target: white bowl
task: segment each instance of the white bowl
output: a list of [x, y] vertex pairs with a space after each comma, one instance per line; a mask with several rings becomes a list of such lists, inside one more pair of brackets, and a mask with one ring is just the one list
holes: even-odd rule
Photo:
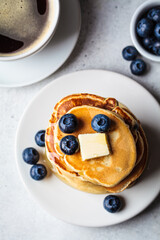
[[[53, 14], [49, 9], [49, 17], [48, 15], [49, 20], [48, 20], [50, 23], [48, 28], [42, 39], [36, 44], [32, 47], [25, 51], [16, 51], [18, 52], [10, 55], [8, 54], [9, 55], [0, 56], [0, 61], [7, 61], [21, 59], [29, 56], [38, 52], [44, 48], [49, 42], [53, 36], [55, 32], [59, 20], [60, 12], [60, 0], [50, 0], [49, 4], [50, 4], [53, 6], [54, 10], [54, 16], [53, 18]], [[52, 8], [51, 9], [52, 11]]]
[[153, 61], [160, 62], [160, 56], [157, 56], [151, 53], [146, 50], [145, 49], [140, 43], [138, 39], [137, 32], [136, 34], [136, 29], [137, 23], [144, 14], [149, 10], [154, 7], [159, 6], [160, 6], [160, 0], [150, 0], [145, 2], [137, 8], [132, 17], [130, 25], [130, 32], [132, 41], [134, 45], [140, 54], [145, 57]]

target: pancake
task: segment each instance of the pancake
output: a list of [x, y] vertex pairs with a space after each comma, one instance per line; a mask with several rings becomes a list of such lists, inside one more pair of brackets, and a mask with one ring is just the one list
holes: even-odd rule
[[[106, 99], [92, 94], [74, 94], [64, 98], [56, 104], [46, 133], [46, 151], [48, 159], [51, 162], [53, 169], [57, 176], [68, 184], [80, 190], [95, 193], [118, 192], [122, 191], [132, 184], [142, 173], [145, 167], [147, 159], [147, 142], [143, 131], [138, 120], [136, 118], [128, 108], [113, 98]], [[59, 131], [58, 125], [58, 121], [61, 116], [69, 112], [77, 115], [78, 119], [82, 118], [76, 132], [71, 135], [77, 136], [81, 133], [92, 133], [94, 132], [89, 123], [94, 116], [99, 113], [105, 112], [105, 114], [112, 118], [112, 123], [111, 128], [108, 134], [111, 145], [114, 151], [110, 156], [102, 157], [92, 160], [82, 162], [81, 157], [79, 152], [71, 156], [65, 155], [62, 153], [59, 147], [59, 141], [65, 134]], [[137, 123], [140, 126], [138, 130], [134, 127]], [[87, 111], [91, 114], [86, 115]], [[122, 143], [119, 142], [123, 139]], [[79, 114], [83, 112], [83, 115]]]
[[78, 128], [73, 134], [76, 138], [80, 134], [91, 133], [95, 133], [91, 126], [91, 122], [94, 116], [98, 114], [104, 114], [108, 116], [111, 120], [111, 128], [107, 135], [108, 137], [111, 148], [111, 154], [107, 156], [95, 158], [87, 161], [83, 161], [81, 155], [80, 151], [72, 155], [65, 155], [61, 150], [59, 146], [60, 140], [66, 135], [59, 129], [58, 122], [55, 129], [54, 147], [57, 153], [63, 157], [67, 165], [86, 179], [93, 183], [97, 183], [103, 186], [110, 187], [117, 185], [121, 181], [131, 172], [135, 164], [137, 156], [136, 151], [136, 147], [135, 142], [133, 136], [130, 131], [128, 126], [119, 118], [115, 114], [110, 111], [94, 107], [84, 105], [80, 107], [75, 107], [71, 109], [68, 113], [74, 114], [79, 121]]

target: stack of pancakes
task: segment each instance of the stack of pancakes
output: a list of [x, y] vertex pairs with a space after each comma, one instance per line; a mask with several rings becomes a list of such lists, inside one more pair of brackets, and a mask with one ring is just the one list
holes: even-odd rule
[[[148, 147], [145, 135], [140, 123], [127, 107], [123, 105], [114, 98], [105, 98], [90, 94], [74, 94], [61, 99], [55, 106], [47, 129], [45, 138], [47, 159], [49, 160], [52, 169], [61, 180], [75, 188], [84, 191], [92, 193], [113, 193], [122, 191], [133, 184], [142, 173], [146, 165], [148, 152]], [[107, 132], [107, 136], [111, 149], [111, 153], [107, 156], [99, 157], [84, 161], [82, 159], [80, 150], [72, 155], [65, 155], [61, 150], [59, 144], [61, 139], [68, 134], [63, 133], [59, 128], [58, 121], [66, 113], [72, 113], [78, 118], [78, 126], [75, 132], [71, 134], [78, 138], [78, 134], [95, 133], [91, 126], [91, 122], [94, 116], [98, 114], [103, 114], [107, 116], [111, 119], [111, 124], [109, 132]]]

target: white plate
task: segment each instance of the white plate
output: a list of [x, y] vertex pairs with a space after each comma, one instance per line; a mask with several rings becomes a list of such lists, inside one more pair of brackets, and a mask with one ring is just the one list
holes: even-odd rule
[[[16, 139], [16, 157], [19, 171], [23, 181], [28, 190], [41, 206], [45, 208], [48, 212], [56, 217], [68, 222], [84, 226], [106, 226], [122, 222], [134, 216], [139, 213], [144, 209], [152, 202], [159, 192], [160, 188], [159, 148], [160, 122], [160, 109], [159, 105], [150, 93], [139, 84], [125, 76], [112, 72], [97, 70], [90, 70], [86, 71], [82, 71], [66, 75], [54, 81], [43, 89], [40, 92], [32, 101], [27, 108], [24, 113], [18, 127]], [[44, 153], [44, 149], [37, 147], [34, 141], [34, 137], [36, 132], [41, 129], [46, 129], [49, 120], [54, 106], [61, 98], [67, 95], [81, 92], [86, 92], [100, 95], [106, 97], [114, 97], [123, 103], [127, 105], [140, 120], [144, 127], [148, 138], [150, 150], [150, 164], [143, 175], [135, 186], [119, 194], [125, 201], [125, 206], [121, 211], [115, 214], [109, 213], [103, 209], [103, 200], [106, 195], [97, 195], [85, 193], [72, 188], [62, 182], [53, 174], [41, 181], [37, 182], [31, 179], [29, 175], [30, 166], [24, 163], [22, 159], [22, 151], [27, 147], [32, 146], [39, 150], [41, 154]]]
[[5, 62], [0, 61], [0, 87], [17, 87], [24, 86], [35, 83], [47, 77], [53, 73], [59, 68], [60, 68], [70, 55], [73, 50], [78, 39], [81, 23], [81, 12], [79, 2], [78, 0], [60, 0], [61, 8], [60, 18], [56, 32], [54, 36], [50, 42], [43, 50], [36, 54], [20, 60]]

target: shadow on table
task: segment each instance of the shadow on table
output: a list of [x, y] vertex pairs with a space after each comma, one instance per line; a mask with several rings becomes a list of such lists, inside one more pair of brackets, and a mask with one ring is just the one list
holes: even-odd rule
[[[64, 64], [61, 69], [66, 66], [66, 64], [74, 62], [77, 57], [79, 56], [83, 49], [87, 40], [87, 38], [89, 34], [95, 26], [95, 25], [97, 22], [96, 17], [93, 17], [92, 14], [93, 8], [93, 4], [91, 1], [85, 0], [79, 0], [81, 9], [81, 20], [82, 20], [81, 24], [81, 28], [78, 40], [76, 45], [71, 55], [68, 59]], [[62, 2], [64, 4], [66, 0], [61, 0], [61, 4]], [[85, 54], [84, 57], [87, 57], [87, 54]], [[65, 5], [64, 8], [63, 6], [64, 10], [65, 10]], [[62, 4], [61, 5], [62, 7]]]
[[[156, 126], [151, 126], [143, 125], [143, 128], [146, 134], [147, 140], [148, 140], [149, 152], [148, 159], [148, 163], [146, 167], [146, 169], [142, 175], [139, 179], [137, 183], [137, 184], [146, 179], [147, 179], [147, 182], [150, 178], [152, 182], [152, 179], [156, 173], [157, 172], [160, 170], [160, 163], [159, 159], [160, 153], [160, 134], [157, 129]], [[159, 184], [158, 182], [157, 184]]]

